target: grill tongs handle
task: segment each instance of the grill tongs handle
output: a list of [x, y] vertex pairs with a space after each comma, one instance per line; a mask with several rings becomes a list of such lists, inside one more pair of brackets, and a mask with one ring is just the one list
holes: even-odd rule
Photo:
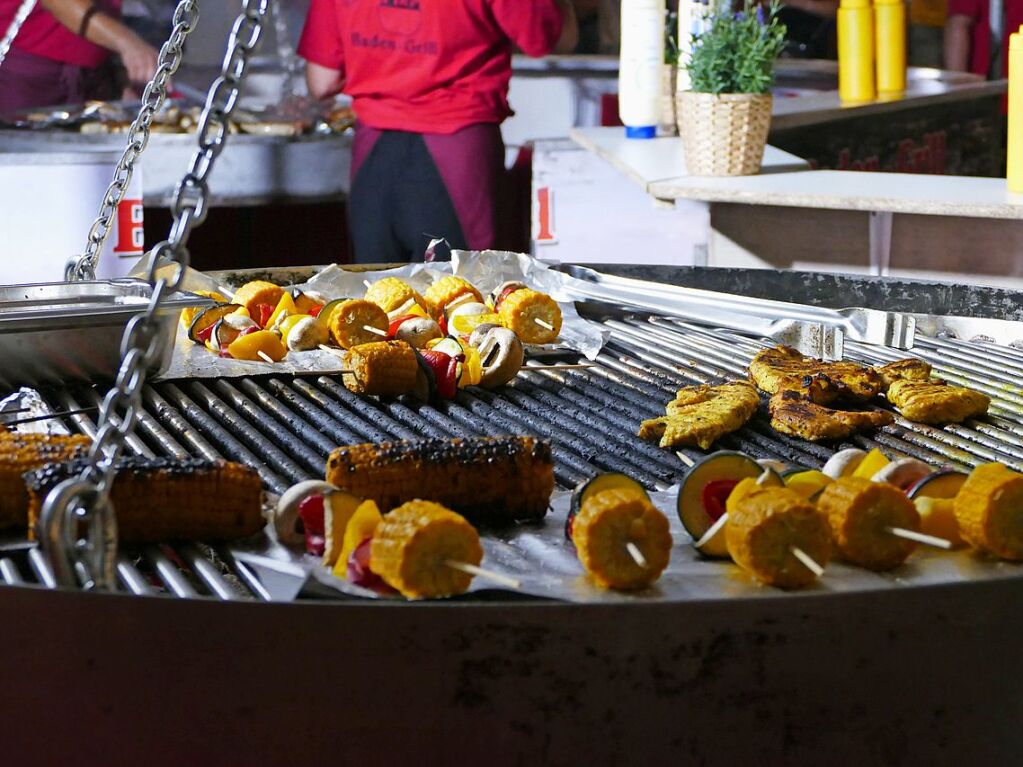
[[669, 285], [608, 275], [583, 267], [573, 267], [566, 287], [583, 297], [619, 303], [753, 335], [771, 338], [799, 349], [803, 353], [830, 359], [842, 358], [844, 338], [871, 344], [905, 349], [912, 348], [915, 335], [915, 319], [909, 315], [863, 308], [833, 309]]

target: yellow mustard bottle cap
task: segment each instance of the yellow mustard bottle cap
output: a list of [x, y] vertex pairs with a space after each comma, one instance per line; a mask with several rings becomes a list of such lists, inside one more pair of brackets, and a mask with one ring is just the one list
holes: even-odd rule
[[1009, 40], [1009, 50], [1023, 50], [1023, 25], [1021, 25], [1019, 31], [1010, 35]]
[[874, 0], [874, 4], [877, 6], [904, 5], [905, 0]]
[[852, 10], [859, 9], [867, 9], [871, 7], [871, 0], [840, 0], [840, 8]]

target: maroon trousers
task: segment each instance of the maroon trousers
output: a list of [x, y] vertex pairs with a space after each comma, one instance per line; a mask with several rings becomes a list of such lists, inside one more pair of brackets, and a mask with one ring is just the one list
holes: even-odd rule
[[83, 103], [88, 97], [88, 75], [90, 71], [80, 67], [61, 63], [12, 48], [0, 68], [0, 113], [6, 114], [46, 106]]

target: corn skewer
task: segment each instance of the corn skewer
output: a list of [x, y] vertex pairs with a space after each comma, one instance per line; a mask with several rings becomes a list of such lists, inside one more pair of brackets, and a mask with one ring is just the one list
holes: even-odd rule
[[821, 577], [824, 573], [824, 568], [799, 547], [793, 546], [789, 548], [794, 557], [817, 577]]
[[538, 325], [550, 331], [554, 332], [554, 326], [539, 318], [534, 318], [534, 322]]
[[364, 325], [363, 328], [366, 331], [385, 338], [388, 336], [388, 332], [372, 326]]
[[261, 359], [268, 363], [274, 364], [274, 360], [267, 354], [261, 350], [256, 353]]
[[632, 541], [628, 541], [625, 546], [628, 553], [638, 566], [644, 569], [649, 569], [649, 564], [639, 548]]
[[475, 576], [480, 577], [516, 590], [521, 589], [521, 582], [508, 576], [498, 573], [467, 563], [449, 559], [444, 562], [445, 565], [453, 569]]
[[[725, 511], [715, 522], [699, 540], [694, 543], [694, 547], [698, 549], [711, 540], [714, 536], [727, 522], [729, 514]], [[759, 485], [763, 485], [770, 475], [770, 471], [766, 468], [755, 482]], [[677, 453], [681, 458], [683, 453], [679, 452]], [[686, 458], [685, 463], [691, 459]]]
[[952, 544], [949, 540], [898, 527], [888, 527], [887, 531], [895, 536], [914, 541], [923, 544], [946, 550], [952, 549]]

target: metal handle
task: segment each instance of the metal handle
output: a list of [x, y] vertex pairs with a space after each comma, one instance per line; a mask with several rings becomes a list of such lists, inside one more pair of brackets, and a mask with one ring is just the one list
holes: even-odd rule
[[[185, 276], [189, 260], [187, 242], [191, 231], [205, 219], [208, 203], [208, 177], [227, 141], [229, 119], [238, 102], [250, 55], [259, 43], [272, 0], [245, 0], [232, 29], [220, 77], [212, 84], [198, 127], [198, 147], [185, 175], [177, 187], [172, 207], [173, 220], [168, 237], [151, 251], [148, 280], [153, 289], [149, 306], [128, 324], [121, 345], [122, 360], [115, 383], [102, 403], [96, 437], [81, 475], [58, 485], [47, 497], [39, 521], [39, 538], [61, 585], [74, 586], [76, 566], [68, 566], [69, 561], [84, 564], [89, 570], [89, 587], [112, 590], [116, 583], [116, 518], [109, 498], [119, 459], [127, 439], [132, 435], [142, 406], [141, 399], [147, 372], [160, 358], [163, 343], [156, 316], [167, 297], [179, 288]], [[75, 522], [86, 525], [89, 533], [84, 541], [78, 541], [77, 528], [68, 528]]]

